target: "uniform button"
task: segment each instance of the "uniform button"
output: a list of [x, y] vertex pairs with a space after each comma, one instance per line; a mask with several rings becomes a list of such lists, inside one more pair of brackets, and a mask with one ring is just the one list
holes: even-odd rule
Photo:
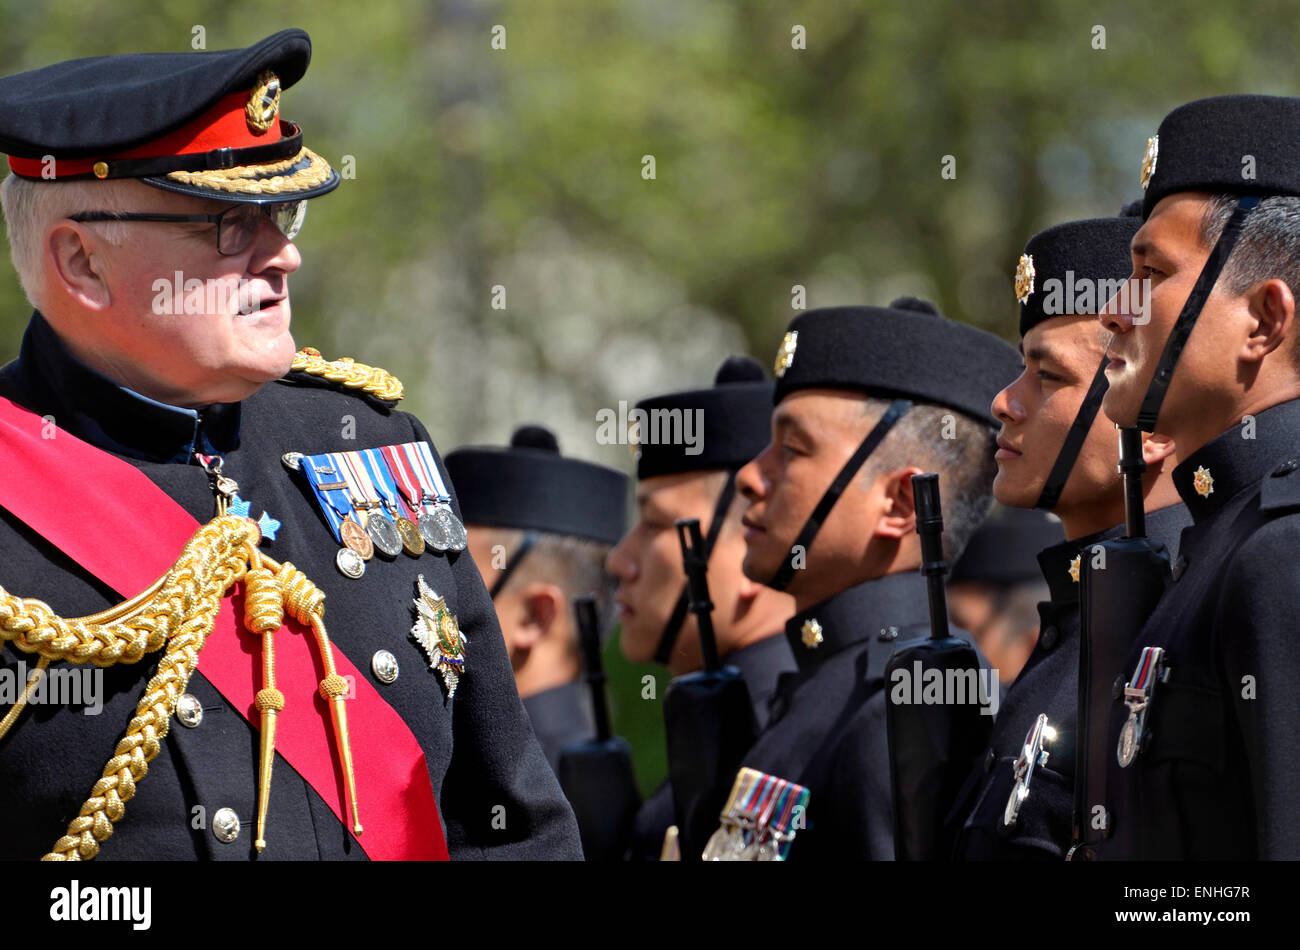
[[1123, 675], [1118, 675], [1112, 685], [1112, 697], [1117, 700], [1122, 697], [1125, 686], [1125, 679]]
[[221, 841], [225, 843], [233, 842], [239, 835], [241, 828], [240, 820], [233, 809], [226, 807], [220, 809], [214, 814], [212, 822], [212, 829], [215, 836]]
[[179, 697], [176, 707], [176, 715], [181, 724], [190, 728], [195, 728], [200, 724], [203, 718], [203, 708], [199, 699], [192, 694], [186, 693]]
[[382, 649], [375, 652], [372, 657], [372, 670], [376, 678], [382, 683], [391, 684], [399, 677], [399, 668], [397, 660], [391, 652]]
[[1053, 650], [1057, 644], [1059, 639], [1058, 629], [1054, 626], [1049, 626], [1042, 630], [1039, 640], [1039, 644], [1042, 650], [1047, 651]]
[[888, 626], [880, 629], [878, 636], [880, 641], [886, 642], [896, 640], [899, 635], [899, 629], [895, 626]]
[[996, 754], [994, 750], [990, 748], [986, 753], [984, 764], [984, 771], [987, 773], [991, 773], [996, 762]]

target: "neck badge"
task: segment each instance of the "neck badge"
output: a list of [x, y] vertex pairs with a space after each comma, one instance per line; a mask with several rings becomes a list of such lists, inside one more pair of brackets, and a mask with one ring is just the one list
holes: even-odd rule
[[465, 671], [467, 639], [459, 628], [457, 619], [446, 606], [445, 600], [437, 595], [425, 582], [422, 574], [417, 579], [418, 596], [414, 600], [417, 612], [417, 620], [411, 632], [426, 652], [432, 669], [437, 669], [443, 677], [449, 699], [453, 697], [460, 677]]
[[1202, 497], [1207, 497], [1214, 492], [1213, 478], [1209, 470], [1205, 466], [1200, 466], [1193, 472], [1193, 487], [1197, 494]]

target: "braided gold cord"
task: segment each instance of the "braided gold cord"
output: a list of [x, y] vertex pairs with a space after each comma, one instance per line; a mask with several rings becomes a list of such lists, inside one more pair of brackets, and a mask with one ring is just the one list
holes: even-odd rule
[[399, 401], [404, 397], [403, 383], [384, 369], [357, 362], [346, 356], [333, 361], [326, 361], [317, 349], [305, 347], [296, 352], [290, 371], [298, 371], [321, 377], [349, 388], [363, 391], [385, 401]]
[[[290, 199], [295, 192], [305, 191], [325, 183], [331, 178], [333, 171], [325, 159], [305, 147], [296, 155], [278, 162], [259, 165], [240, 166], [230, 169], [195, 171], [179, 171], [168, 173], [168, 178], [184, 184], [242, 194], [285, 194]], [[286, 174], [304, 159], [310, 163], [297, 172]]]

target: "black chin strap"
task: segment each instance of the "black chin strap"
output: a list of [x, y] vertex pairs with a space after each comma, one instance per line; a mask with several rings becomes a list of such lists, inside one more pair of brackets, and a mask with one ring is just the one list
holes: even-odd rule
[[1034, 507], [1039, 509], [1051, 511], [1056, 505], [1100, 409], [1108, 387], [1108, 379], [1105, 372], [1109, 359], [1103, 356], [1085, 397], [1065, 438]]
[[1229, 258], [1248, 216], [1262, 199], [1258, 196], [1242, 196], [1239, 201], [1208, 258], [1180, 313], [1167, 341], [1137, 417], [1137, 428], [1147, 432], [1154, 432], [1162, 404], [1172, 379], [1173, 372], [1203, 307]]
[[[663, 630], [653, 661], [660, 665], [667, 665], [688, 611], [688, 585], [684, 583], [672, 613]], [[735, 494], [735, 471], [730, 471], [715, 504], [707, 535], [703, 543], [702, 556], [707, 563]]]
[[781, 567], [766, 585], [777, 590], [784, 590], [794, 575], [797, 555], [802, 552], [804, 556], [827, 516], [845, 489], [870, 455], [878, 446], [892, 428], [912, 406], [911, 400], [897, 399], [890, 406], [842, 468], [825, 492], [792, 545], [790, 553]]
[[526, 555], [540, 539], [539, 533], [534, 531], [528, 531], [525, 535], [517, 549], [507, 561], [506, 565], [494, 582], [489, 592], [490, 598], [494, 600], [516, 570]]

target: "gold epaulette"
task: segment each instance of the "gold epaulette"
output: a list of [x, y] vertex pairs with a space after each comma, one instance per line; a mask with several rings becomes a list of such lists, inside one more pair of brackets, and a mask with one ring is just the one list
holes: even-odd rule
[[348, 357], [330, 361], [323, 358], [319, 351], [311, 347], [303, 347], [294, 356], [291, 371], [304, 372], [342, 385], [347, 388], [367, 393], [381, 400], [395, 402], [403, 399], [404, 387], [400, 380], [381, 368], [359, 363]]

